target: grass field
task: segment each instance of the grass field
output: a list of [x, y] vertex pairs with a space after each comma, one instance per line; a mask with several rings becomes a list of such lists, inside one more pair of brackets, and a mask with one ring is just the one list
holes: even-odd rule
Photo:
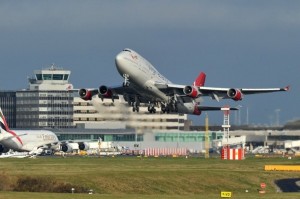
[[[69, 157], [65, 158], [60, 157], [56, 158], [18, 159], [0, 159], [0, 177], [1, 181], [0, 188], [0, 198], [84, 198], [187, 198], [220, 198], [220, 191], [231, 191], [234, 198], [294, 198], [300, 197], [299, 193], [279, 193], [274, 181], [279, 179], [292, 178], [300, 178], [300, 173], [296, 172], [264, 171], [264, 164], [299, 164], [300, 159], [274, 158], [247, 158], [242, 161], [225, 161], [218, 158], [205, 159], [201, 158], [167, 158], [105, 157], [101, 158], [91, 157]], [[266, 192], [263, 196], [258, 193], [261, 181], [267, 184]], [[75, 194], [67, 193], [46, 193], [49, 192], [71, 192], [71, 188], [75, 188]], [[89, 189], [94, 189], [95, 195], [87, 195]]]

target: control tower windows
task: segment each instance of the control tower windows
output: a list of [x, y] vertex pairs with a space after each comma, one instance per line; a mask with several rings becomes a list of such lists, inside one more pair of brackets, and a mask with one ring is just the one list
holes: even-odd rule
[[67, 81], [69, 77], [69, 74], [36, 74], [36, 80], [42, 81], [43, 80], [63, 80]]
[[36, 74], [36, 79], [38, 80], [42, 80], [42, 74]]
[[64, 80], [68, 80], [69, 75], [67, 74], [64, 75]]
[[63, 80], [63, 74], [53, 74], [53, 80]]
[[52, 75], [50, 74], [43, 74], [43, 80], [52, 80]]

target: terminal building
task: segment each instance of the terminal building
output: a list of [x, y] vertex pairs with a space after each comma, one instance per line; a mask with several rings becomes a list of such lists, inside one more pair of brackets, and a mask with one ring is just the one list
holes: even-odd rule
[[8, 124], [11, 128], [16, 128], [16, 92], [14, 91], [0, 91], [0, 105], [2, 110], [6, 117]]

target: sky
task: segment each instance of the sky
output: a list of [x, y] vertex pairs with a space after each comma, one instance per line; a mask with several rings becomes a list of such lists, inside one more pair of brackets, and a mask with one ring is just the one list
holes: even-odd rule
[[[238, 88], [280, 87], [291, 86], [291, 91], [271, 94], [245, 96], [242, 101], [236, 102], [231, 100], [213, 101], [208, 98], [204, 98], [203, 105], [220, 106], [229, 105], [234, 107], [240, 105], [240, 112], [231, 114], [231, 123], [247, 123], [258, 125], [274, 125], [277, 121], [281, 124], [300, 118], [299, 106], [300, 96], [299, 92], [300, 88], [300, 1], [293, 0], [281, 1], [263, 1], [259, 0], [245, 1], [213, 1], [209, 0], [205, 1], [154, 0], [144, 1], [130, 0], [124, 1], [72, 0], [34, 1], [30, 0], [26, 1], [2, 0], [0, 4], [0, 90], [16, 90], [23, 89], [28, 87], [27, 77], [32, 76], [34, 70], [46, 68], [53, 64], [71, 71], [71, 82], [75, 88], [97, 88], [101, 85], [116, 85], [123, 81], [116, 69], [114, 59], [117, 54], [125, 48], [130, 48], [136, 51], [149, 61], [165, 76], [174, 83], [179, 84], [190, 85], [201, 71], [207, 73], [206, 86]], [[221, 124], [223, 120], [223, 112], [208, 112], [210, 124]], [[204, 124], [204, 113], [200, 116], [190, 116], [194, 124]]]

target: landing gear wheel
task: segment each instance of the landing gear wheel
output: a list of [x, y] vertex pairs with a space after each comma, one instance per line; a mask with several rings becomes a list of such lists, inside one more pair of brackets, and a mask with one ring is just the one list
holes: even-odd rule
[[161, 107], [162, 114], [163, 113], [167, 112], [166, 111], [166, 107]]

